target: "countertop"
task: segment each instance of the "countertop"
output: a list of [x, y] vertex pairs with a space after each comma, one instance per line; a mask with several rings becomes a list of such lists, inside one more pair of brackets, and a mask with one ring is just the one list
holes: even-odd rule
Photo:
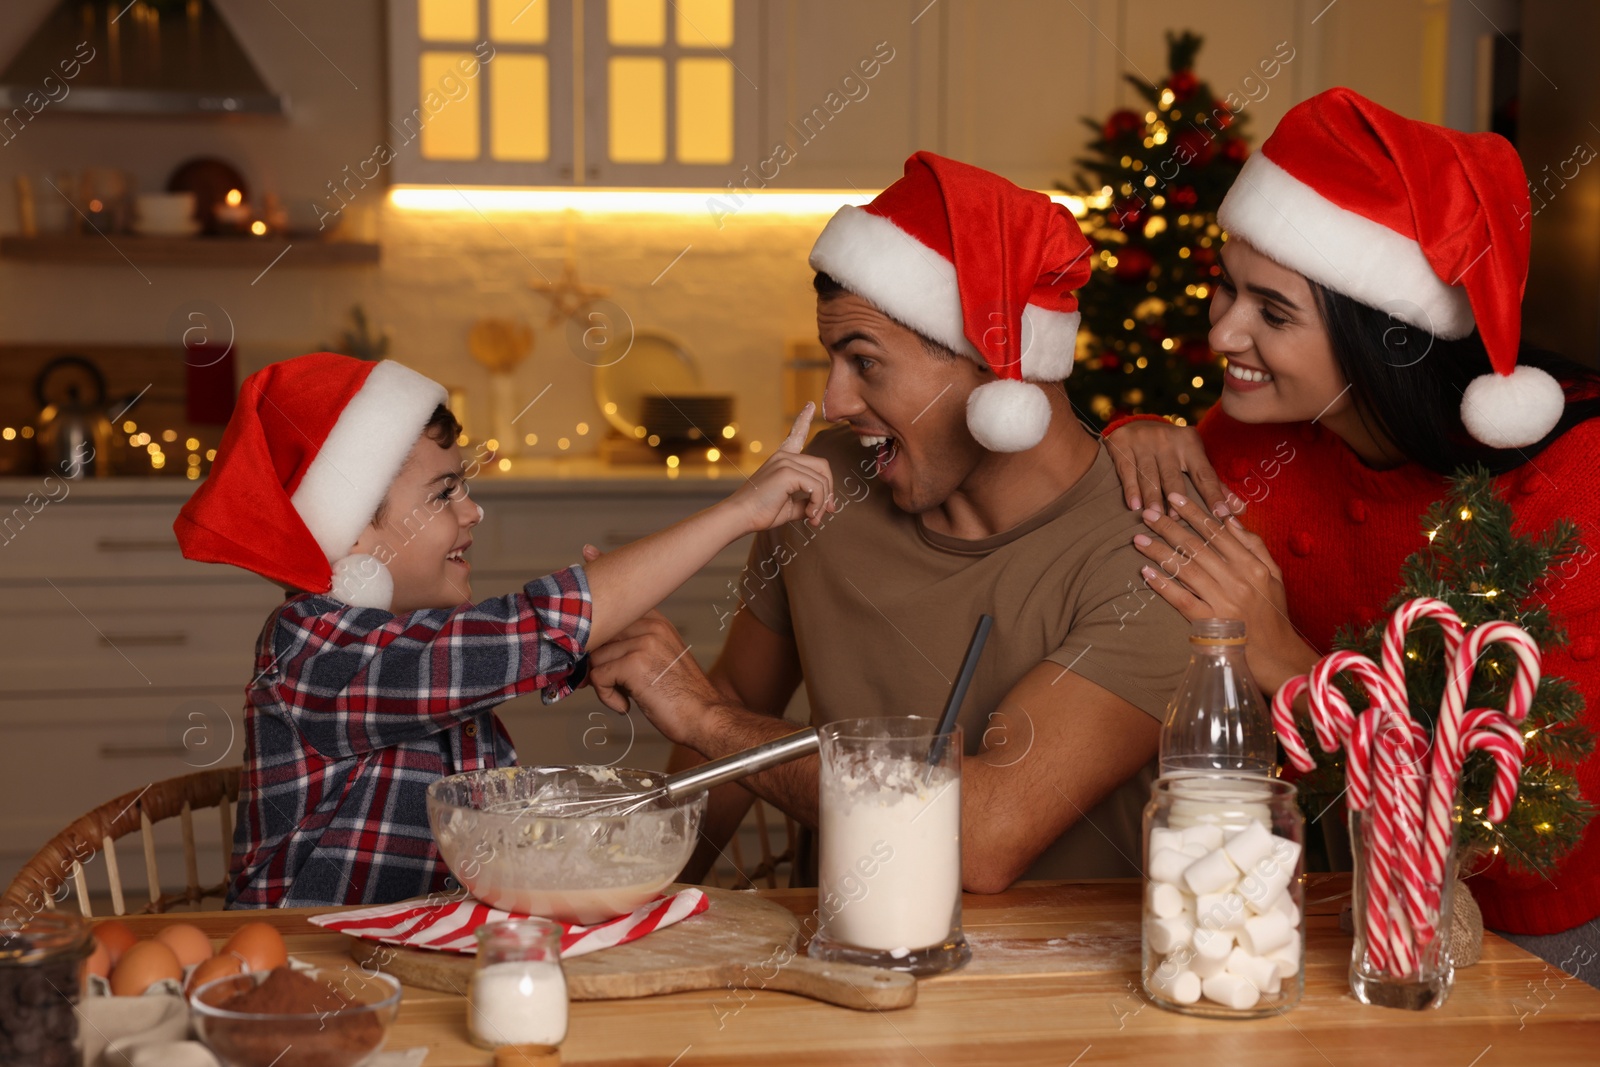
[[[918, 1067], [988, 1067], [995, 1064], [1104, 1065], [1157, 1063], [1265, 1067], [1375, 1063], [1462, 1067], [1593, 1062], [1600, 1028], [1600, 992], [1492, 934], [1485, 935], [1482, 962], [1458, 972], [1451, 996], [1441, 1009], [1413, 1012], [1359, 1005], [1349, 994], [1346, 975], [1352, 939], [1339, 930], [1338, 913], [1350, 890], [1349, 874], [1307, 876], [1306, 985], [1298, 1008], [1252, 1021], [1202, 1019], [1161, 1010], [1147, 1000], [1140, 985], [1139, 880], [1020, 884], [1001, 894], [963, 896], [964, 929], [974, 951], [970, 965], [955, 974], [920, 981], [917, 1004], [898, 1012], [853, 1011], [778, 992], [719, 989], [631, 1000], [576, 1002], [561, 1061], [639, 1067], [775, 1064], [793, 1065], [900, 1064]], [[484, 1067], [494, 1058], [467, 1042], [465, 998], [407, 986], [388, 1049], [430, 1048], [424, 1067]], [[332, 909], [183, 912], [130, 919], [134, 932], [147, 937], [166, 922], [192, 921], [213, 938], [224, 938], [246, 921], [265, 920], [285, 934], [291, 953], [323, 966], [349, 965], [347, 939], [309, 924], [305, 917]], [[761, 890], [762, 895], [805, 917], [816, 908], [816, 890]]]

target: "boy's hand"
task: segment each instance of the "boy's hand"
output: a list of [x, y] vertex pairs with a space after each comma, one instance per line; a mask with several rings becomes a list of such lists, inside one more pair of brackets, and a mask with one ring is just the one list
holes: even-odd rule
[[833, 497], [831, 467], [825, 459], [802, 454], [815, 407], [809, 402], [796, 420], [789, 434], [772, 457], [728, 500], [728, 504], [744, 512], [749, 530], [757, 533], [803, 517], [814, 526], [820, 526], [826, 513], [838, 511], [838, 506]]

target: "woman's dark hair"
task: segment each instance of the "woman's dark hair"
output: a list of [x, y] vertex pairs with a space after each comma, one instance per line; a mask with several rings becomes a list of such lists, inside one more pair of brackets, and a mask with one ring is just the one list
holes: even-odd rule
[[1466, 465], [1480, 462], [1496, 475], [1525, 464], [1574, 425], [1600, 415], [1600, 373], [1554, 353], [1524, 345], [1518, 355], [1519, 364], [1546, 370], [1561, 383], [1568, 399], [1560, 420], [1552, 431], [1536, 444], [1517, 449], [1500, 449], [1481, 444], [1468, 434], [1459, 415], [1462, 395], [1470, 381], [1493, 370], [1479, 333], [1449, 341], [1402, 322], [1388, 313], [1312, 282], [1311, 286], [1324, 321], [1335, 358], [1347, 382], [1361, 418], [1412, 461], [1446, 476]]

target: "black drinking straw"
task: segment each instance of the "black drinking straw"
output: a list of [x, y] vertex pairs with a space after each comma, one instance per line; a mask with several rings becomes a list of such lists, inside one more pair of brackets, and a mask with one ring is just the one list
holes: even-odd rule
[[993, 622], [993, 617], [983, 613], [978, 621], [966, 651], [960, 671], [953, 684], [928, 755], [925, 782], [930, 778], [933, 769], [943, 757], [950, 731], [953, 727], [974, 673]]

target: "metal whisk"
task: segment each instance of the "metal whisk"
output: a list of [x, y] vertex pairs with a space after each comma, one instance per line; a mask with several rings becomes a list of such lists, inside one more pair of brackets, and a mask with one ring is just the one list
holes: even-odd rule
[[819, 737], [816, 729], [808, 728], [666, 777], [654, 788], [625, 794], [597, 797], [558, 799], [529, 813], [542, 817], [615, 817], [629, 815], [663, 799], [674, 801], [818, 751]]

